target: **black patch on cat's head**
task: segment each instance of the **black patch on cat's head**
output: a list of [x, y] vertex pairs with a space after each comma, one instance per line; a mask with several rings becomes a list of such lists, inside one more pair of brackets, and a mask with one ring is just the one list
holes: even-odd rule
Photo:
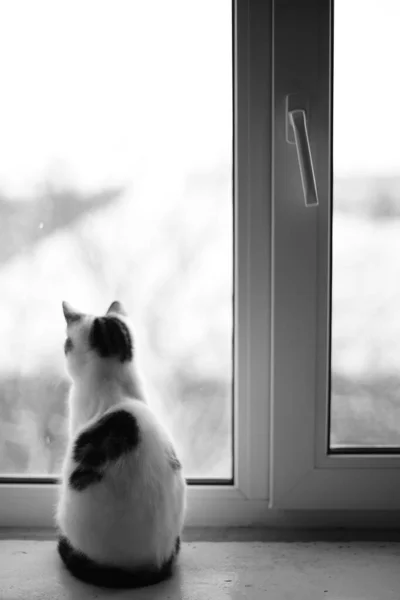
[[103, 358], [117, 358], [122, 362], [131, 361], [133, 357], [133, 345], [131, 335], [127, 326], [122, 320], [115, 316], [107, 316], [95, 318], [89, 334], [89, 345]]

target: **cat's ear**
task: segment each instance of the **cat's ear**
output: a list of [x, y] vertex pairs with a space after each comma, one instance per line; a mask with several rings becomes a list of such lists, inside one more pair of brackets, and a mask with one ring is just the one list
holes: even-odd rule
[[106, 314], [114, 313], [119, 314], [125, 316], [127, 316], [127, 311], [126, 313], [125, 309], [122, 304], [118, 301], [113, 301], [108, 309]]
[[108, 316], [95, 318], [89, 334], [89, 344], [98, 354], [101, 358], [117, 358], [122, 362], [130, 361], [133, 357], [133, 345], [131, 335], [127, 326], [122, 320], [115, 316]]
[[78, 311], [74, 308], [67, 302], [63, 301], [62, 304], [63, 311], [65, 319], [68, 325], [70, 325], [70, 324], [78, 321], [83, 317], [83, 313]]

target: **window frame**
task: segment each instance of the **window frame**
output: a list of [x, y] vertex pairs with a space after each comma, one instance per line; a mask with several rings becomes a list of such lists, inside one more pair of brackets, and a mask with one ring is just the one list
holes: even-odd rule
[[[331, 118], [332, 24], [333, 0], [233, 0], [234, 102], [234, 308], [234, 485], [189, 485], [186, 526], [251, 526], [264, 525], [276, 527], [381, 527], [392, 526], [400, 515], [400, 457], [395, 455], [328, 455], [327, 443], [330, 353], [330, 281], [332, 202]], [[58, 489], [56, 483], [0, 483], [0, 526], [15, 528], [53, 528]], [[305, 208], [295, 148], [286, 142], [286, 95], [298, 92], [306, 96], [310, 138], [320, 202], [319, 207]]]
[[[330, 454], [328, 448], [330, 377], [332, 178], [332, 148], [333, 0], [290, 0], [283, 2], [276, 0], [274, 7], [274, 159], [273, 231], [274, 235], [273, 270], [273, 322], [274, 326], [272, 383], [272, 450], [271, 491], [270, 506], [276, 509], [398, 511], [400, 504], [400, 456], [392, 454], [361, 454]], [[319, 199], [319, 207], [305, 208], [295, 147], [285, 141], [286, 115], [285, 98], [290, 93], [301, 93], [306, 104], [311, 151], [313, 156]]]
[[[234, 124], [233, 156], [234, 172], [233, 200], [234, 220], [234, 407], [234, 485], [197, 484], [188, 486], [188, 506], [186, 524], [190, 526], [251, 524], [261, 522], [266, 518], [268, 506], [268, 479], [269, 423], [270, 299], [271, 225], [270, 221], [271, 143], [271, 103], [270, 83], [272, 74], [272, 4], [247, 0], [234, 0], [232, 5]], [[5, 483], [0, 483], [0, 527], [53, 528], [59, 485], [49, 478], [49, 482], [13, 483], [10, 479]]]

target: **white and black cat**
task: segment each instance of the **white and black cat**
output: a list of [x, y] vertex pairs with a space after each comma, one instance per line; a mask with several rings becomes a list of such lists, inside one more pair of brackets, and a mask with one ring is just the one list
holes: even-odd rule
[[108, 587], [137, 587], [156, 583], [170, 576], [180, 545], [186, 502], [186, 486], [180, 462], [177, 457], [170, 436], [146, 403], [136, 370], [132, 328], [124, 310], [119, 302], [113, 302], [105, 315], [100, 317], [80, 313], [64, 302], [63, 310], [67, 325], [67, 338], [64, 346], [68, 373], [73, 381], [69, 397], [69, 441], [63, 466], [61, 490], [57, 513], [57, 524], [60, 532], [58, 551], [67, 568], [77, 577], [87, 582]]

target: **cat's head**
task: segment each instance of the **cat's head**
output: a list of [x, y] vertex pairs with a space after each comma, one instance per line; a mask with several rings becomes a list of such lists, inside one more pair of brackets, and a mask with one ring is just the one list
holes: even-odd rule
[[96, 316], [80, 312], [66, 302], [61, 303], [67, 326], [67, 335], [64, 345], [64, 351], [66, 358], [67, 370], [72, 378], [78, 377], [91, 365], [99, 361], [106, 361], [111, 365], [121, 365], [128, 364], [134, 359], [133, 334], [126, 313], [120, 302], [114, 301], [103, 316]]

